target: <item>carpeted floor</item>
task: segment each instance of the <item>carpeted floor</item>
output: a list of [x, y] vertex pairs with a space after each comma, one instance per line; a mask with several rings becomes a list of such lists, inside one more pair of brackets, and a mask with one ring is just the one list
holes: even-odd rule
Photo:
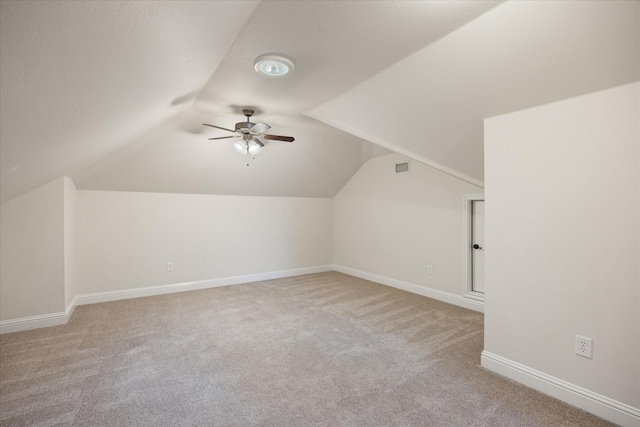
[[0, 336], [0, 426], [42, 425], [89, 426], [554, 426], [606, 426], [610, 423], [487, 371], [479, 366], [483, 342], [483, 318], [482, 314], [335, 272], [331, 272], [277, 280], [77, 307], [68, 325]]

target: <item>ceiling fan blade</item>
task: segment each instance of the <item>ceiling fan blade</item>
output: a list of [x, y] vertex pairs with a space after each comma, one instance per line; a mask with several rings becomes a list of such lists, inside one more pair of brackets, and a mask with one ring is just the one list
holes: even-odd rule
[[268, 124], [260, 122], [258, 122], [253, 125], [251, 129], [251, 132], [257, 134], [261, 134], [271, 128]]
[[255, 137], [251, 139], [254, 141], [262, 147], [264, 147], [264, 143], [257, 138], [255, 138]]
[[226, 136], [222, 137], [218, 137], [208, 138], [208, 140], [216, 140], [232, 138], [239, 138], [239, 136]]
[[235, 132], [236, 131], [225, 128], [210, 124], [203, 123], [203, 125], [219, 129], [235, 133]]
[[273, 135], [262, 135], [261, 137], [267, 140], [274, 140], [286, 142], [292, 142], [295, 140], [294, 137], [287, 136]]

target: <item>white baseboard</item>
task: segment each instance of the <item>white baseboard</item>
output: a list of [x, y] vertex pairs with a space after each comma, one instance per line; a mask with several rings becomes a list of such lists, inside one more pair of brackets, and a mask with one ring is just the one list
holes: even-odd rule
[[48, 314], [1, 321], [0, 324], [0, 334], [16, 332], [33, 329], [62, 325], [67, 323], [69, 317], [67, 316], [66, 312], [57, 312]]
[[76, 305], [82, 305], [126, 299], [167, 294], [218, 287], [262, 281], [322, 272], [331, 271], [332, 265], [325, 265], [319, 266], [271, 272], [198, 281], [139, 288], [116, 291], [104, 292], [80, 295], [74, 298]]
[[323, 265], [296, 269], [254, 274], [191, 282], [164, 285], [80, 295], [75, 296], [64, 312], [0, 321], [0, 334], [23, 331], [38, 328], [62, 325], [68, 322], [76, 306], [111, 301], [134, 298], [167, 294], [254, 282], [323, 272], [332, 271], [332, 265]]
[[635, 427], [640, 426], [640, 409], [631, 406], [614, 400], [604, 396], [510, 360], [483, 350], [481, 358], [481, 363], [483, 367], [565, 402], [589, 412], [614, 423], [624, 426]]
[[482, 302], [466, 298], [460, 295], [433, 289], [402, 281], [354, 269], [340, 265], [334, 264], [333, 270], [371, 281], [396, 288], [427, 297], [465, 308], [480, 312], [484, 312], [484, 305]]

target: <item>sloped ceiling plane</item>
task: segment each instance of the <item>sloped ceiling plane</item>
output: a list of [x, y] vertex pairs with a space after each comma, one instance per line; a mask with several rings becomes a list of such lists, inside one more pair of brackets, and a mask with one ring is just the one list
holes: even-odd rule
[[[483, 119], [635, 81], [640, 78], [639, 2], [615, 1], [570, 2], [332, 1], [29, 2], [4, 1], [0, 2], [0, 190], [3, 203], [60, 176], [69, 175], [80, 189], [284, 196], [333, 197], [369, 157], [395, 150], [474, 184], [483, 184]], [[224, 134], [201, 123], [233, 124], [243, 119], [241, 110], [249, 106], [261, 121], [269, 123], [276, 134], [296, 136], [295, 144], [271, 144], [252, 160], [237, 154], [227, 142], [207, 140]], [[255, 58], [269, 52], [283, 53], [295, 61], [295, 71], [287, 77], [272, 79], [258, 75], [253, 68]]]

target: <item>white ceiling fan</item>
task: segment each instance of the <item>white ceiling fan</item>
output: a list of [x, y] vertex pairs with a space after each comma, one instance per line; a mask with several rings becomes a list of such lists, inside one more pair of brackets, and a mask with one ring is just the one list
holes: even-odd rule
[[271, 128], [268, 124], [262, 122], [254, 123], [250, 122], [250, 118], [254, 115], [254, 110], [248, 108], [242, 110], [247, 119], [246, 122], [239, 122], [235, 124], [235, 130], [233, 130], [211, 124], [204, 123], [203, 125], [223, 130], [234, 133], [236, 135], [230, 136], [207, 138], [211, 140], [229, 139], [233, 138], [237, 139], [234, 143], [234, 148], [242, 154], [249, 155], [256, 155], [266, 144], [261, 140], [273, 140], [287, 142], [293, 142], [295, 137], [266, 134], [263, 134]]

